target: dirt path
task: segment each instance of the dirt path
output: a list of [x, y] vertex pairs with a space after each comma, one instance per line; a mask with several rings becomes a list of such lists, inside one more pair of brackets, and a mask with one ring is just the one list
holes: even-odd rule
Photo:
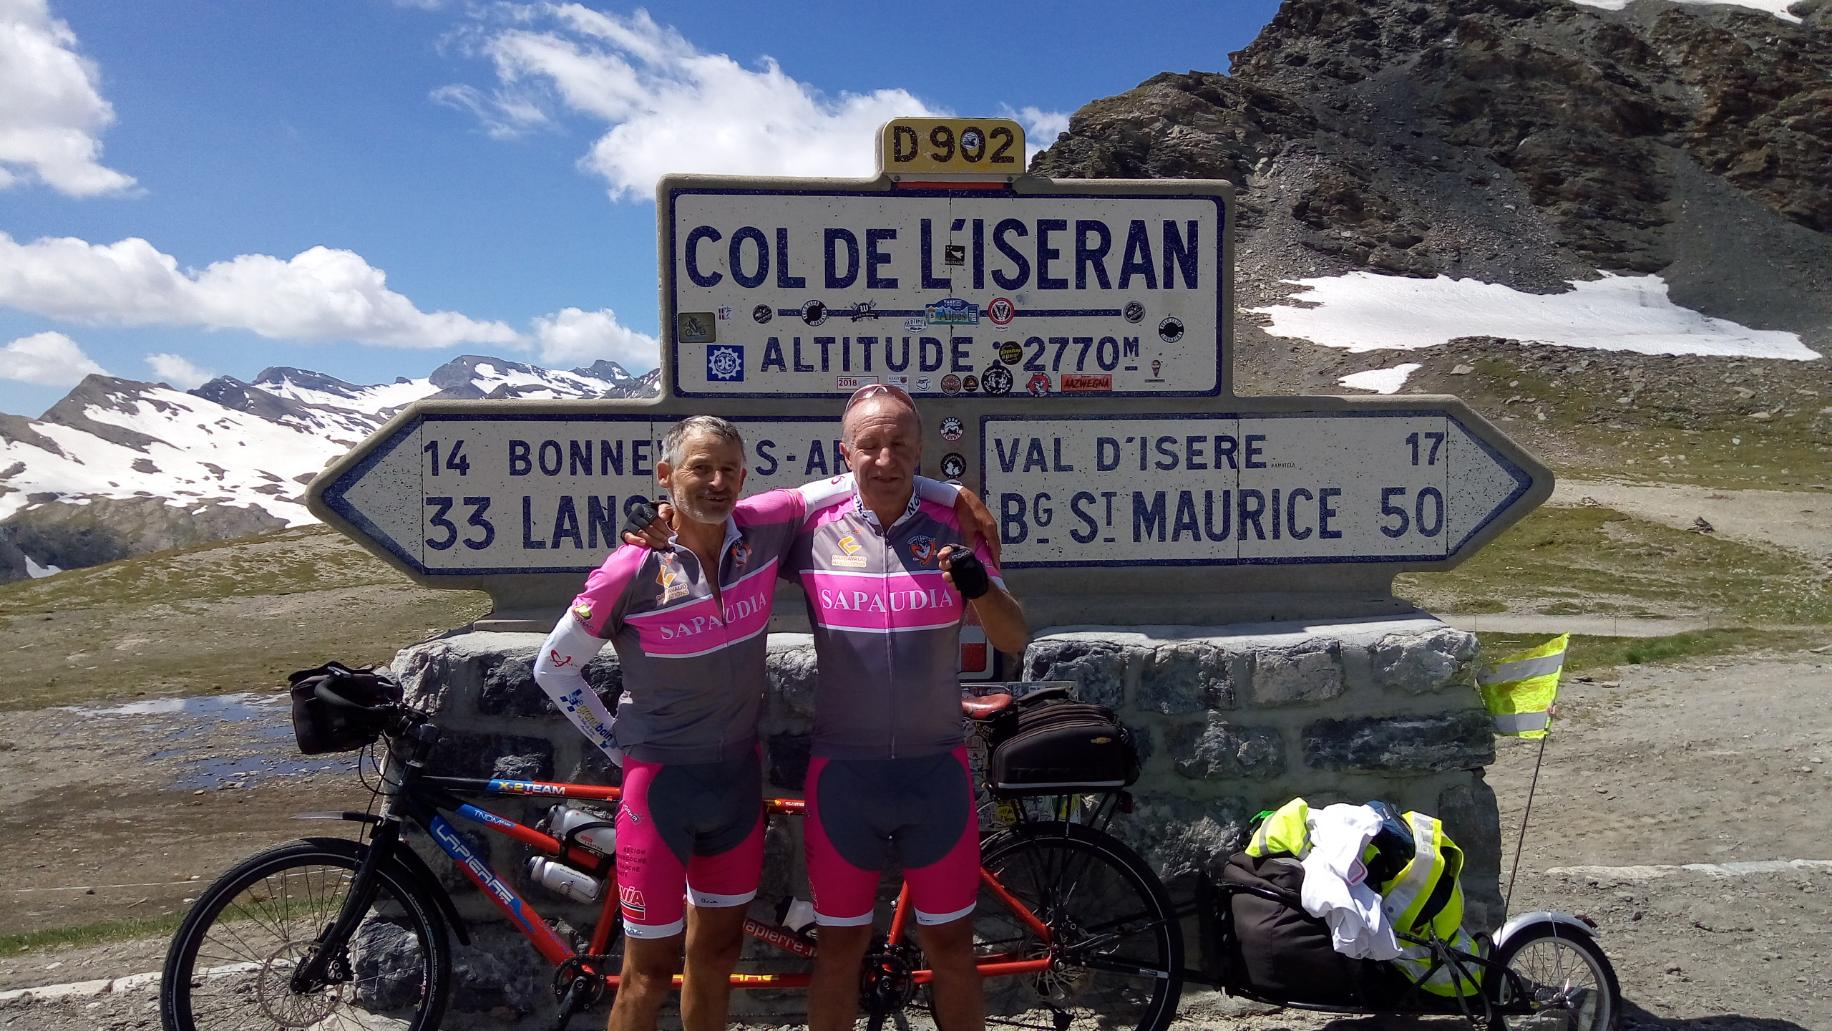
[[[1630, 1005], [1624, 1028], [1705, 1031], [1792, 1031], [1832, 1028], [1824, 958], [1832, 954], [1832, 872], [1824, 868], [1722, 876], [1678, 867], [1798, 859], [1832, 861], [1832, 839], [1823, 814], [1832, 788], [1832, 656], [1808, 653], [1720, 663], [1627, 667], [1614, 687], [1573, 681], [1562, 692], [1560, 720], [1542, 771], [1513, 908], [1582, 911], [1597, 919]], [[294, 809], [339, 805], [326, 794], [348, 776], [270, 777], [247, 788], [161, 793], [154, 781], [182, 773], [183, 766], [139, 765], [147, 742], [124, 747], [119, 728], [95, 716], [61, 725], [53, 714], [46, 740], [61, 744], [63, 762], [96, 778], [80, 801], [58, 787], [23, 789], [29, 769], [59, 766], [0, 752], [0, 773], [13, 788], [0, 810], [18, 874], [0, 916], [8, 930], [55, 921], [86, 921], [145, 896], [145, 906], [177, 906], [195, 886], [189, 873], [209, 874], [259, 843], [300, 833], [286, 817]], [[0, 962], [0, 990], [157, 970], [164, 940], [38, 951]], [[45, 1002], [0, 1002], [0, 1026], [52, 1031], [156, 1027], [149, 987]], [[1194, 989], [1185, 998], [1183, 1027], [1368, 1029], [1379, 1025], [1248, 1006]], [[1534, 764], [1535, 745], [1505, 741], [1489, 777], [1499, 799], [1508, 857]], [[32, 903], [30, 889], [93, 882], [98, 893]], [[139, 887], [108, 888], [103, 871], [131, 871]], [[0, 721], [0, 733], [15, 733], [18, 725]], [[86, 751], [102, 761], [77, 762]]]
[[1823, 484], [1815, 490], [1791, 491], [1753, 490], [1721, 490], [1693, 486], [1560, 479], [1549, 504], [1574, 507], [1589, 497], [1602, 505], [1642, 519], [1685, 530], [1695, 529], [1695, 520], [1704, 519], [1716, 534], [1747, 542], [1777, 546], [1806, 555], [1821, 563], [1832, 562], [1832, 495]]

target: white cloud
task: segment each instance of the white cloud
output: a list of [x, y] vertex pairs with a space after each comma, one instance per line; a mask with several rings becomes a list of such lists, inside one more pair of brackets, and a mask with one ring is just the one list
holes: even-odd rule
[[656, 338], [633, 330], [619, 323], [613, 311], [605, 309], [589, 312], [570, 306], [550, 316], [536, 317], [533, 327], [541, 361], [550, 367], [557, 368], [573, 365], [586, 366], [599, 359], [609, 359], [637, 372], [654, 367], [659, 363], [659, 343]]
[[157, 379], [180, 389], [188, 390], [204, 383], [215, 377], [215, 373], [202, 368], [183, 356], [171, 353], [153, 353], [146, 356], [146, 363]]
[[869, 176], [875, 172], [874, 136], [880, 124], [894, 117], [946, 114], [899, 88], [828, 96], [788, 75], [769, 57], [748, 68], [727, 55], [702, 53], [672, 28], [659, 25], [643, 10], [626, 17], [573, 5], [503, 8], [516, 21], [470, 42], [493, 63], [497, 82], [488, 96], [468, 86], [445, 87], [434, 94], [438, 101], [473, 112], [494, 136], [515, 135], [546, 124], [549, 109], [558, 108], [611, 126], [581, 160], [582, 167], [604, 179], [618, 199], [648, 200], [660, 174], [683, 171], [755, 175]]
[[98, 90], [99, 75], [93, 63], [76, 51], [77, 39], [66, 23], [50, 16], [45, 0], [0, 0], [0, 99], [0, 190], [33, 178], [68, 196], [83, 197], [129, 191], [135, 186], [134, 178], [101, 165], [99, 134], [115, 120], [114, 111]]
[[15, 340], [0, 349], [0, 378], [38, 385], [57, 387], [72, 387], [89, 374], [107, 374], [106, 370], [83, 353], [79, 345], [69, 337], [57, 332], [43, 332]]
[[260, 254], [241, 255], [200, 269], [179, 269], [177, 261], [138, 237], [98, 246], [77, 238], [45, 238], [23, 245], [0, 231], [0, 305], [83, 324], [192, 326], [215, 329], [242, 329], [275, 339], [308, 340], [343, 339], [399, 347], [447, 347], [466, 342], [518, 346], [522, 336], [502, 322], [475, 320], [452, 311], [422, 312], [406, 297], [387, 288], [385, 274], [353, 252], [314, 246], [287, 260]]
[[1010, 115], [1025, 128], [1028, 157], [1053, 144], [1059, 135], [1068, 131], [1070, 113], [1055, 111], [1044, 111], [1034, 106], [1025, 106]]

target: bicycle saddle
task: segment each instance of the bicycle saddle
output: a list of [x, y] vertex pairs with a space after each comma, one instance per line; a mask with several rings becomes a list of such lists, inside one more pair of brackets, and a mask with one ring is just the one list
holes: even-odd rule
[[1007, 693], [1000, 693], [973, 697], [962, 697], [961, 704], [963, 713], [967, 718], [975, 720], [989, 720], [1008, 707], [1013, 702], [1013, 696]]

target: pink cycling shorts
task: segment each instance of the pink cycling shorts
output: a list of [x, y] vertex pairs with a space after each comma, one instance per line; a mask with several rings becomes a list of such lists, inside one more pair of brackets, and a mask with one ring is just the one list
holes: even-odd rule
[[633, 938], [664, 938], [684, 931], [686, 899], [702, 909], [747, 906], [758, 890], [764, 846], [760, 756], [755, 751], [742, 759], [699, 764], [652, 763], [626, 758], [623, 766], [622, 797], [616, 819], [616, 867], [625, 932]]
[[893, 863], [901, 868], [920, 925], [943, 924], [968, 916], [974, 909], [979, 883], [979, 845], [966, 748], [914, 759], [867, 760], [812, 758], [806, 783], [805, 846], [812, 898], [818, 924], [834, 926], [859, 926], [872, 921], [882, 871]]

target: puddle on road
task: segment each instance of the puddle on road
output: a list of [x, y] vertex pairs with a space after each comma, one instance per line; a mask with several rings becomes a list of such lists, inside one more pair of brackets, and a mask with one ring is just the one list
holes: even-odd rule
[[319, 773], [344, 771], [353, 767], [354, 758], [347, 756], [278, 759], [272, 756], [250, 755], [232, 758], [194, 757], [183, 758], [184, 770], [172, 786], [176, 789], [189, 790], [257, 786], [264, 778], [308, 775]]
[[225, 722], [280, 719], [286, 714], [279, 704], [286, 700], [284, 696], [237, 693], [222, 695], [150, 699], [106, 707], [64, 707], [65, 711], [90, 716], [133, 716], [162, 715], [181, 716]]
[[107, 707], [64, 707], [66, 711], [91, 719], [133, 719], [139, 732], [153, 736], [163, 746], [147, 755], [147, 761], [160, 773], [171, 771], [168, 791], [252, 787], [270, 779], [349, 770], [354, 766], [355, 754], [309, 757], [297, 754], [286, 696], [243, 694], [151, 699]]

